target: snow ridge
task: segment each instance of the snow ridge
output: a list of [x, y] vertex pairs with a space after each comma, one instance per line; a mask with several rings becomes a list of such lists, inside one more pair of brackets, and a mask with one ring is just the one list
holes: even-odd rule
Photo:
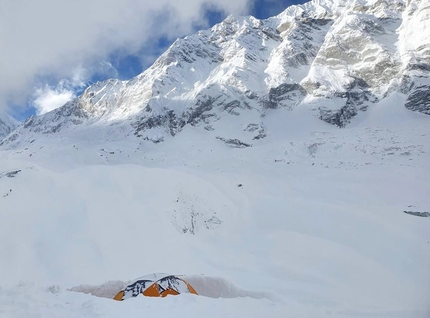
[[[17, 146], [46, 134], [90, 131], [103, 139], [132, 136], [155, 143], [161, 142], [175, 135], [188, 125], [214, 132], [219, 140], [239, 140], [248, 145], [265, 137], [264, 116], [268, 110], [282, 108], [293, 111], [300, 108], [333, 125], [344, 127], [358, 114], [375, 105], [396, 91], [406, 96], [405, 108], [430, 115], [429, 75], [430, 65], [429, 8], [424, 1], [393, 0], [314, 0], [303, 5], [291, 6], [277, 16], [264, 20], [248, 17], [229, 17], [213, 27], [178, 40], [143, 73], [128, 81], [110, 80], [92, 85], [78, 98], [47, 114], [30, 118], [0, 144]], [[225, 133], [225, 126], [234, 122], [238, 128]]]
[[17, 121], [7, 114], [3, 112], [0, 109], [0, 139], [6, 136], [16, 128], [19, 124]]

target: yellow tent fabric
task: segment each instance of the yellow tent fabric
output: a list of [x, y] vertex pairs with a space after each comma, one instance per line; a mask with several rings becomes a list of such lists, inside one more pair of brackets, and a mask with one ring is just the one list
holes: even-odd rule
[[160, 274], [153, 274], [139, 278], [119, 292], [117, 294], [113, 299], [118, 301], [122, 301], [129, 298], [136, 297], [141, 294], [150, 297], [165, 297], [168, 295], [177, 295], [183, 293], [197, 294], [196, 290], [182, 278], [176, 275]]

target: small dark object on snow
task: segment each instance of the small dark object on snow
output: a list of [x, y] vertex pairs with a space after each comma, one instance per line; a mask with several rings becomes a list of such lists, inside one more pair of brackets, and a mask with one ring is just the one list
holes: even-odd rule
[[17, 174], [21, 172], [21, 170], [15, 170], [17, 171], [12, 171], [5, 174], [8, 178], [12, 178], [16, 177]]
[[242, 184], [238, 184], [237, 187], [242, 187], [243, 185]]
[[404, 213], [416, 216], [423, 217], [430, 217], [430, 212], [420, 212], [408, 211], [404, 211]]

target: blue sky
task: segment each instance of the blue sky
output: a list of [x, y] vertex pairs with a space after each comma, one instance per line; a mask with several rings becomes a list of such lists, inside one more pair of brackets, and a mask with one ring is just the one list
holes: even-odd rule
[[[193, 33], [200, 29], [206, 29], [222, 21], [229, 13], [249, 15], [262, 19], [278, 14], [290, 5], [304, 3], [304, 0], [210, 0], [186, 0], [180, 5], [174, 0], [158, 0], [167, 4], [158, 6], [151, 0], [126, 0], [119, 6], [117, 0], [80, 0], [90, 13], [92, 4], [96, 11], [101, 11], [96, 16], [90, 15], [75, 21], [72, 11], [77, 9], [73, 6], [69, 6], [68, 0], [42, 0], [51, 11], [42, 10], [39, 6], [28, 9], [28, 16], [22, 7], [14, 7], [15, 0], [6, 0], [12, 11], [20, 13], [16, 16], [0, 14], [0, 27], [17, 31], [5, 39], [0, 39], [10, 45], [6, 47], [6, 56], [3, 60], [0, 52], [0, 67], [6, 71], [4, 76], [10, 78], [10, 82], [0, 85], [0, 106], [20, 121], [31, 115], [44, 113], [77, 96], [92, 83], [110, 78], [128, 79], [142, 72], [178, 37]], [[9, 59], [14, 67], [1, 65], [1, 61]], [[14, 48], [14, 39], [19, 39], [19, 45]], [[116, 19], [118, 15], [127, 16], [127, 19]], [[91, 21], [100, 17], [106, 16], [104, 20]], [[75, 14], [83, 15], [79, 7]], [[51, 25], [59, 25], [58, 31]], [[129, 1], [129, 7], [124, 3]]]

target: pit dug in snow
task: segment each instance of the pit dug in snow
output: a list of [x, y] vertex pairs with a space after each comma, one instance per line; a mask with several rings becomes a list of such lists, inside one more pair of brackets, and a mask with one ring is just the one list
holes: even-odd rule
[[71, 291], [80, 292], [94, 296], [114, 299], [120, 301], [139, 296], [140, 295], [152, 297], [164, 297], [168, 295], [176, 295], [186, 293], [198, 295], [213, 298], [229, 298], [248, 297], [256, 299], [274, 299], [273, 295], [264, 292], [248, 291], [240, 288], [222, 278], [208, 277], [201, 275], [188, 276], [182, 275], [156, 274], [152, 274], [137, 279], [131, 282], [113, 281], [107, 282], [101, 285], [92, 286], [88, 285], [82, 285], [71, 288]]

